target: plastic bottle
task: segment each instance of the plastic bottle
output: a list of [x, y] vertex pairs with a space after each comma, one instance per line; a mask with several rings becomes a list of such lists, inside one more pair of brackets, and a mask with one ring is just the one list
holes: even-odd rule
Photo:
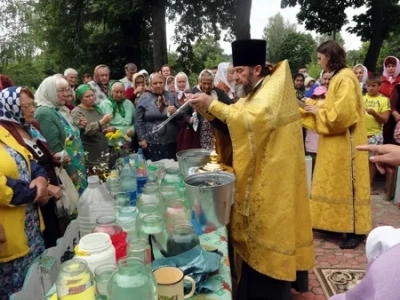
[[129, 193], [130, 197], [130, 205], [132, 206], [136, 206], [137, 194], [137, 185], [136, 172], [131, 166], [129, 163], [129, 157], [125, 157], [124, 160], [124, 164], [122, 169], [120, 173], [120, 191], [123, 192]]
[[136, 160], [136, 167], [137, 181], [137, 185], [138, 193], [141, 194], [144, 186], [147, 182], [148, 179], [147, 164], [146, 160], [143, 154], [143, 149], [139, 148]]

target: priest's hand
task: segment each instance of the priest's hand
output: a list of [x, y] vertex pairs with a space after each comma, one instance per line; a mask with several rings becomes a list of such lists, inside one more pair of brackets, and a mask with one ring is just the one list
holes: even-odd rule
[[313, 105], [305, 105], [304, 109], [305, 111], [305, 112], [313, 114], [316, 114], [318, 112], [319, 108]]
[[190, 105], [195, 109], [201, 111], [207, 111], [209, 107], [213, 100], [213, 99], [211, 96], [204, 93], [197, 93], [199, 94], [194, 94], [189, 101], [190, 101]]
[[383, 145], [366, 145], [356, 146], [357, 150], [366, 151], [370, 151], [373, 155], [369, 158], [371, 162], [376, 163], [378, 170], [383, 174], [387, 173], [388, 169], [393, 169], [393, 167], [400, 166], [400, 146], [388, 144]]

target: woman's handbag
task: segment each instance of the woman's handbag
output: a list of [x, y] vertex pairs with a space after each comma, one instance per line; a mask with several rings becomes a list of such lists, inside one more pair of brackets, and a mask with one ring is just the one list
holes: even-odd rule
[[73, 214], [77, 208], [78, 198], [79, 200], [79, 195], [71, 179], [67, 173], [65, 169], [56, 167], [56, 173], [58, 176], [60, 182], [59, 186], [61, 187], [62, 193], [60, 200], [56, 201], [57, 213], [58, 216], [61, 217], [66, 215], [69, 216]]

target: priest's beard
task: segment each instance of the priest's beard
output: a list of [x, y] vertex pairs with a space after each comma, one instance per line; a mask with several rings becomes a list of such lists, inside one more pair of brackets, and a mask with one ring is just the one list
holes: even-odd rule
[[253, 70], [250, 69], [249, 72], [246, 82], [240, 85], [237, 85], [237, 94], [240, 98], [245, 97], [247, 97], [252, 91], [256, 83], [253, 74]]

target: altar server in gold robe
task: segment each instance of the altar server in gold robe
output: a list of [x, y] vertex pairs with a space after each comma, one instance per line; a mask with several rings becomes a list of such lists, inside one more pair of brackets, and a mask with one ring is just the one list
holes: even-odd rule
[[357, 78], [352, 70], [346, 67], [345, 52], [335, 41], [327, 41], [319, 46], [317, 53], [318, 61], [323, 71], [333, 73], [325, 100], [320, 108], [314, 105], [307, 105], [301, 110], [303, 126], [320, 134], [318, 151], [313, 178], [310, 205], [313, 228], [331, 232], [346, 233], [346, 239], [341, 243], [340, 248], [349, 249], [357, 247], [364, 239], [366, 234], [371, 230], [372, 226], [370, 200], [370, 193], [368, 153], [357, 151], [355, 146], [367, 143], [364, 102]]
[[291, 287], [303, 292], [308, 291], [308, 272], [314, 264], [313, 240], [309, 207], [304, 154], [302, 139], [302, 127], [290, 71], [288, 61], [283, 61], [270, 70], [265, 67], [266, 45], [265, 40], [239, 40], [232, 43], [233, 64], [235, 68], [235, 80], [245, 95], [234, 104], [228, 105], [215, 100], [205, 94], [194, 95], [191, 101], [192, 106], [201, 111], [206, 111], [227, 124], [231, 136], [233, 149], [233, 168], [237, 179], [235, 204], [232, 209], [230, 228], [233, 247], [243, 263], [235, 265], [239, 274], [238, 299], [244, 300], [249, 299], [284, 300], [291, 299], [290, 291]]

